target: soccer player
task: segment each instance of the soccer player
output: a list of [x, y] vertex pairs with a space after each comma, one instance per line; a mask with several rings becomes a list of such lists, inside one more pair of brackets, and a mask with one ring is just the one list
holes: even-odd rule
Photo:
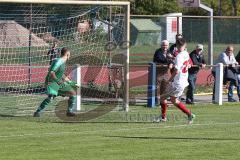
[[55, 59], [51, 65], [49, 69], [48, 73], [45, 79], [45, 84], [47, 89], [47, 93], [48, 97], [43, 101], [37, 109], [33, 116], [36, 117], [40, 117], [40, 112], [45, 109], [50, 102], [57, 96], [59, 95], [64, 96], [68, 96], [69, 98], [68, 103], [68, 107], [66, 115], [69, 116], [75, 116], [75, 113], [71, 110], [73, 110], [73, 107], [76, 102], [76, 92], [77, 84], [71, 81], [68, 77], [64, 75], [66, 62], [70, 57], [70, 50], [66, 48], [62, 48], [60, 58]]
[[[176, 43], [172, 45], [171, 45], [169, 49], [169, 50], [174, 57], [176, 57], [179, 52], [177, 48]], [[176, 38], [176, 41], [179, 39], [183, 38], [182, 34], [177, 34], [175, 38]]]
[[188, 121], [190, 125], [192, 123], [194, 118], [195, 118], [195, 115], [191, 113], [191, 111], [187, 109], [185, 105], [178, 99], [182, 94], [184, 90], [188, 85], [188, 69], [190, 66], [190, 59], [189, 55], [187, 51], [185, 51], [186, 46], [186, 42], [184, 38], [179, 38], [176, 42], [176, 46], [179, 52], [175, 60], [173, 74], [172, 72], [171, 76], [168, 81], [168, 85], [166, 91], [160, 97], [161, 112], [161, 116], [156, 120], [156, 122], [163, 121], [163, 122], [167, 121], [166, 115], [167, 107], [167, 98], [170, 97], [171, 102], [178, 108], [188, 116]]

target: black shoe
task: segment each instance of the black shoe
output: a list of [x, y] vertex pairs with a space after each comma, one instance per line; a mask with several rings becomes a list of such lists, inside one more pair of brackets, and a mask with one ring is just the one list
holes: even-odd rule
[[180, 100], [183, 101], [186, 99], [183, 97], [179, 97]]
[[38, 112], [34, 112], [33, 117], [40, 117], [40, 113]]
[[228, 102], [237, 102], [235, 99], [231, 98], [230, 99], [229, 97]]
[[195, 103], [190, 101], [186, 101], [186, 104], [189, 104], [194, 105]]
[[66, 116], [71, 117], [77, 116], [76, 115], [76, 114], [72, 112], [68, 112], [67, 111]]

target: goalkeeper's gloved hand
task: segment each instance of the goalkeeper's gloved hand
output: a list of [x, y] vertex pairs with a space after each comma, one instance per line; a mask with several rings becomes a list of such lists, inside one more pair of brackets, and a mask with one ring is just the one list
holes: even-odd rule
[[80, 84], [79, 86], [76, 82], [69, 80], [71, 81], [67, 81], [67, 83], [74, 87], [80, 88]]

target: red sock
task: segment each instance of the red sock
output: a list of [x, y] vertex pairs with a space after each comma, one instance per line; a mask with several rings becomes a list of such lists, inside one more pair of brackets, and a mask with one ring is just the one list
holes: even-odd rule
[[164, 103], [160, 103], [161, 107], [162, 119], [165, 119], [166, 118], [166, 114], [167, 108], [167, 106], [168, 108], [167, 103], [163, 102]]
[[187, 109], [185, 105], [181, 102], [180, 103], [176, 105], [180, 110], [189, 116], [191, 115], [191, 114], [190, 110]]

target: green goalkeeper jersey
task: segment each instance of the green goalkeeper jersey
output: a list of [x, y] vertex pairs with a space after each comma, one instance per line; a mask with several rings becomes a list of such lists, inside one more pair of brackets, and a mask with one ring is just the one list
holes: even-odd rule
[[66, 68], [65, 62], [60, 58], [56, 58], [58, 59], [55, 59], [52, 63], [50, 67], [47, 75], [45, 80], [45, 84], [48, 84], [52, 82], [55, 82], [55, 80], [51, 78], [50, 74], [52, 71], [55, 72], [56, 77], [60, 80], [62, 79], [65, 71], [65, 66]]
[[64, 61], [60, 58], [53, 60], [52, 64], [49, 69], [48, 73], [46, 77], [45, 83], [47, 88], [47, 94], [58, 96], [58, 95], [65, 96], [67, 95], [67, 92], [72, 91], [76, 91], [77, 87], [77, 83], [73, 81], [68, 81], [63, 83], [59, 85], [55, 80], [51, 78], [50, 74], [52, 71], [56, 73], [55, 74], [58, 80], [61, 80], [63, 77], [65, 70], [66, 65]]

